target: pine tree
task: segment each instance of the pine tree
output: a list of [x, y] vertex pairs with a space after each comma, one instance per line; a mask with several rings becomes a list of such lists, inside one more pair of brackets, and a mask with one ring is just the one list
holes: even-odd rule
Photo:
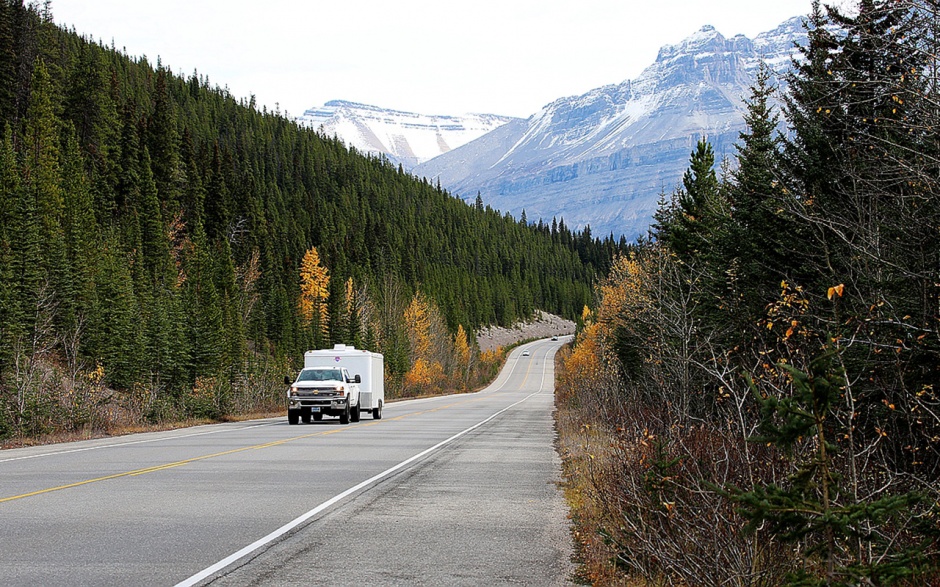
[[229, 225], [229, 199], [228, 190], [225, 184], [221, 155], [218, 143], [213, 147], [213, 155], [210, 167], [210, 175], [206, 186], [205, 207], [205, 220], [207, 236], [212, 241], [226, 238]]
[[106, 192], [98, 192], [96, 200], [97, 212], [102, 221], [110, 221], [118, 210], [125, 211], [129, 203], [139, 202], [140, 196], [140, 162], [141, 158], [139, 130], [136, 109], [133, 104], [125, 105], [123, 110], [119, 152], [119, 171], [115, 180], [116, 184], [113, 195]]
[[96, 350], [96, 358], [100, 360], [107, 381], [118, 388], [127, 389], [140, 378], [146, 349], [144, 335], [139, 323], [140, 306], [134, 292], [133, 279], [127, 261], [127, 252], [123, 248], [115, 231], [110, 231], [100, 244], [101, 258], [101, 271], [97, 273], [98, 282], [96, 287], [99, 297], [107, 302], [100, 305], [101, 320], [98, 329], [90, 334], [93, 339], [92, 345]]
[[[936, 102], [927, 97], [931, 82], [924, 74], [928, 69], [922, 49], [936, 20], [931, 10], [915, 3], [863, 0], [851, 18], [836, 10], [814, 10], [808, 48], [792, 79], [786, 114], [795, 131], [785, 148], [786, 189], [792, 194], [786, 209], [806, 227], [807, 242], [799, 250], [808, 275], [806, 286], [819, 293], [834, 283], [850, 284], [843, 302], [844, 321], [858, 325], [859, 343], [845, 353], [847, 379], [859, 381], [854, 394], [859, 398], [858, 435], [860, 441], [880, 438], [877, 430], [891, 429], [899, 445], [924, 450], [937, 435], [910, 418], [920, 400], [914, 391], [933, 385], [939, 371], [938, 346], [929, 335], [919, 340], [911, 333], [936, 329], [937, 289], [934, 270], [940, 261], [940, 246], [935, 236], [938, 219], [938, 141], [936, 133], [923, 131], [923, 126], [937, 123]], [[886, 447], [877, 457], [885, 468], [899, 473], [915, 470], [917, 461], [904, 451]], [[877, 405], [905, 406], [885, 414], [878, 411]], [[838, 37], [830, 33], [831, 22], [843, 29]], [[895, 350], [890, 359], [882, 352], [889, 347]]]
[[162, 218], [156, 185], [151, 170], [151, 161], [148, 148], [144, 147], [139, 165], [139, 175], [136, 179], [137, 185], [132, 192], [140, 199], [135, 203], [140, 219], [143, 261], [150, 274], [150, 278], [159, 283], [166, 283], [172, 281], [173, 276], [170, 267], [169, 245], [166, 230]]
[[39, 237], [35, 221], [35, 212], [21, 187], [10, 127], [7, 123], [0, 153], [0, 382], [13, 357], [15, 341], [22, 333], [25, 326], [25, 302], [37, 289], [39, 278], [38, 271]]
[[59, 326], [68, 322], [69, 318], [57, 310], [64, 310], [63, 305], [68, 304], [71, 292], [71, 272], [67, 259], [63, 227], [64, 203], [61, 185], [61, 155], [59, 146], [60, 134], [59, 121], [55, 115], [53, 86], [43, 61], [38, 59], [34, 65], [31, 98], [23, 139], [25, 152], [23, 176], [26, 196], [34, 201], [42, 241], [41, 256], [42, 280], [48, 291], [51, 309]]
[[76, 338], [83, 343], [87, 337], [87, 330], [99, 324], [97, 292], [95, 288], [95, 275], [99, 268], [99, 259], [97, 239], [99, 232], [94, 212], [95, 208], [92, 193], [86, 177], [79, 145], [74, 132], [68, 132], [65, 149], [63, 154], [62, 179], [64, 234], [68, 265], [71, 269], [71, 289], [62, 296], [62, 303], [65, 309], [66, 330], [81, 335]]
[[14, 33], [14, 7], [6, 0], [0, 0], [0, 123], [12, 123], [15, 119], [15, 109], [17, 78], [16, 66], [18, 62], [16, 55]]
[[190, 341], [191, 383], [200, 377], [214, 377], [221, 374], [227, 355], [225, 341], [223, 299], [224, 294], [220, 294], [213, 279], [214, 269], [210, 252], [206, 250], [205, 236], [200, 229], [194, 236], [191, 250], [185, 259], [186, 275], [182, 298], [187, 309], [188, 337]]
[[784, 196], [780, 170], [780, 138], [777, 130], [779, 118], [771, 103], [775, 90], [769, 85], [770, 69], [762, 63], [748, 103], [745, 118], [747, 130], [741, 133], [737, 146], [737, 168], [732, 172], [728, 195], [732, 208], [732, 217], [726, 228], [723, 241], [717, 245], [733, 280], [731, 287], [736, 300], [748, 309], [740, 317], [743, 323], [755, 324], [763, 316], [764, 308], [775, 299], [779, 283], [784, 279], [794, 277], [792, 244], [800, 240], [798, 224], [782, 213]]
[[[169, 75], [165, 69], [158, 68], [153, 98], [153, 111], [149, 119], [147, 143], [152, 159], [154, 176], [158, 192], [165, 203], [164, 212], [172, 216], [179, 210], [180, 204], [179, 183], [181, 179], [179, 148], [179, 137], [175, 114], [168, 87]], [[163, 220], [169, 221], [170, 217]]]
[[673, 196], [675, 211], [667, 213], [658, 213], [659, 231], [657, 238], [665, 244], [685, 262], [690, 262], [708, 251], [712, 237], [709, 232], [716, 226], [715, 213], [719, 196], [719, 185], [714, 168], [715, 161], [713, 149], [703, 136], [690, 156], [690, 166], [683, 176], [683, 188], [677, 190]]
[[[842, 397], [845, 381], [837, 374], [836, 349], [831, 348], [811, 363], [805, 373], [784, 362], [776, 366], [788, 374], [792, 385], [792, 395], [780, 397], [772, 393], [762, 393], [751, 383], [761, 416], [758, 432], [752, 442], [776, 447], [787, 454], [798, 454], [795, 470], [783, 486], [772, 483], [744, 491], [734, 488], [724, 492], [738, 503], [751, 531], [767, 524], [772, 535], [785, 542], [800, 543], [805, 550], [805, 565], [788, 575], [788, 585], [811, 586], [845, 586], [865, 584], [887, 585], [917, 575], [926, 561], [920, 544], [896, 541], [891, 532], [911, 525], [916, 515], [910, 508], [925, 501], [925, 497], [917, 493], [890, 494], [864, 502], [854, 500], [835, 464], [839, 450], [837, 438], [846, 435], [837, 413], [844, 404]], [[884, 535], [880, 530], [889, 525], [890, 529]]]

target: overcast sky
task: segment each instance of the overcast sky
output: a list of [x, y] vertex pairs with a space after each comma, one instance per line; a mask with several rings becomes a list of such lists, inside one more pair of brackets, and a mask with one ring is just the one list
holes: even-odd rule
[[655, 60], [659, 46], [679, 42], [708, 23], [727, 37], [742, 33], [750, 37], [773, 28], [789, 17], [808, 14], [812, 0], [480, 0], [465, 3], [446, 0], [256, 0], [250, 3], [239, 0], [53, 0], [54, 21], [136, 56], [146, 55], [153, 63], [158, 57], [176, 73], [208, 75], [212, 85], [227, 86], [236, 97], [256, 96], [259, 103], [296, 115], [332, 99], [350, 100], [382, 107], [429, 114], [489, 113], [527, 117], [552, 100], [633, 78]]

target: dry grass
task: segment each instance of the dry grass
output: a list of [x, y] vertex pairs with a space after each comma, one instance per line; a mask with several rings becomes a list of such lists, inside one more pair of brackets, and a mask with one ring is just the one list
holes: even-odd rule
[[578, 406], [572, 395], [560, 388], [569, 382], [565, 366], [571, 352], [567, 345], [556, 356], [556, 379], [560, 383], [555, 415], [559, 453], [562, 459], [564, 493], [569, 505], [577, 560], [576, 581], [581, 584], [616, 587], [650, 587], [653, 583], [629, 578], [616, 563], [617, 552], [601, 532], [621, 526], [617, 514], [605, 498], [612, 481], [607, 474], [616, 467], [616, 432], [593, 421], [591, 406]]
[[735, 511], [734, 505], [706, 487], [705, 478], [719, 485], [739, 480], [742, 474], [738, 443], [722, 431], [701, 427], [655, 427], [655, 422], [663, 422], [662, 415], [616, 397], [611, 374], [597, 368], [589, 379], [583, 356], [566, 349], [556, 359], [558, 448], [563, 461], [564, 489], [570, 507], [579, 566], [577, 576], [582, 583], [600, 586], [633, 587], [704, 585], [773, 586], [781, 576], [779, 569], [768, 568], [768, 560], [778, 559], [780, 545], [762, 536], [747, 536], [740, 532], [744, 522]]

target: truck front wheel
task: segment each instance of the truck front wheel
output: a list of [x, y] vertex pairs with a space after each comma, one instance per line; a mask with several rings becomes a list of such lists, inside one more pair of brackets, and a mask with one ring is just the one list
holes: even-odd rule
[[360, 422], [360, 404], [358, 404], [350, 410], [350, 418], [352, 422]]
[[350, 418], [350, 409], [348, 403], [344, 410], [340, 415], [340, 423], [346, 425], [344, 424], [349, 424]]
[[295, 410], [289, 409], [288, 412], [288, 422], [290, 425], [294, 425], [298, 424], [300, 416], [299, 410]]

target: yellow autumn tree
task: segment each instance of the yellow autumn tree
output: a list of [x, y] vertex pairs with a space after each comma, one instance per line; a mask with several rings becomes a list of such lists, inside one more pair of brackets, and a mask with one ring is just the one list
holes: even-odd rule
[[349, 277], [345, 284], [344, 292], [345, 296], [344, 305], [344, 314], [348, 321], [357, 317], [358, 311], [355, 288], [353, 278]]
[[593, 319], [593, 315], [590, 309], [587, 305], [584, 305], [581, 315], [581, 319], [583, 324], [588, 325], [592, 323]]
[[472, 349], [470, 345], [469, 338], [462, 325], [458, 325], [458, 329], [454, 339], [454, 346], [456, 358], [461, 377], [461, 385], [465, 387], [469, 378], [472, 356]]
[[343, 311], [343, 317], [345, 332], [352, 340], [360, 331], [362, 312], [359, 296], [356, 290], [353, 278], [350, 277], [346, 280], [344, 288]]
[[434, 384], [439, 390], [447, 385], [444, 372], [452, 374], [455, 359], [453, 341], [448, 332], [440, 312], [435, 303], [421, 292], [417, 292], [405, 310], [403, 317], [409, 345], [409, 358], [411, 367], [405, 378], [406, 387], [426, 387]]
[[597, 322], [604, 325], [603, 334], [609, 335], [612, 328], [625, 326], [636, 317], [636, 312], [650, 305], [652, 301], [649, 296], [648, 290], [651, 279], [648, 270], [633, 254], [615, 258], [609, 274], [599, 285], [600, 298], [597, 311]]
[[406, 387], [423, 391], [429, 391], [432, 386], [439, 386], [444, 378], [443, 366], [439, 362], [433, 361], [428, 361], [420, 357], [405, 375], [404, 382]]
[[329, 321], [328, 304], [330, 276], [327, 268], [321, 265], [321, 261], [316, 247], [311, 247], [305, 254], [300, 266], [301, 294], [299, 303], [301, 316], [308, 325], [315, 324], [320, 334], [326, 336], [328, 332]]
[[568, 356], [565, 361], [565, 373], [584, 379], [596, 379], [603, 369], [602, 358], [604, 354], [601, 327], [597, 324], [591, 324], [584, 329], [578, 339], [578, 344]]
[[431, 353], [431, 311], [430, 302], [420, 292], [416, 292], [405, 312], [404, 316], [410, 347], [411, 361], [414, 365], [419, 358], [428, 358]]

